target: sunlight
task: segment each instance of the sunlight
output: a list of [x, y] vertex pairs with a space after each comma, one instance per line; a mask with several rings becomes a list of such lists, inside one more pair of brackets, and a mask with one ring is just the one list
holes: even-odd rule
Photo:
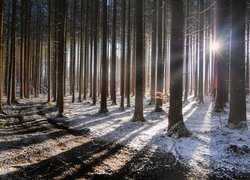
[[215, 51], [219, 51], [221, 47], [220, 43], [217, 41], [213, 41], [215, 42], [211, 42], [210, 47], [211, 50], [217, 52]]

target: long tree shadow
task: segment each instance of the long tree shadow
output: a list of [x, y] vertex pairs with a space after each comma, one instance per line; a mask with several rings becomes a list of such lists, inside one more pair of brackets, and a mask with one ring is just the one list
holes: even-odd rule
[[[40, 177], [45, 179], [49, 179], [62, 176], [69, 177], [79, 177], [84, 175], [88, 172], [95, 166], [99, 164], [102, 160], [106, 159], [111, 156], [118, 152], [118, 151], [124, 146], [116, 143], [104, 143], [107, 141], [100, 141], [100, 139], [103, 140], [107, 139], [111, 134], [111, 136], [115, 135], [118, 140], [125, 136], [124, 141], [132, 141], [139, 133], [151, 128], [150, 126], [144, 126], [138, 130], [138, 123], [134, 123], [130, 122], [130, 125], [127, 124], [123, 125], [129, 127], [120, 127], [115, 130], [115, 132], [111, 132], [100, 138], [98, 138], [99, 140], [95, 142], [90, 141], [82, 145], [76, 147], [70, 150], [59, 154], [37, 164], [30, 165], [19, 170], [15, 172], [0, 176], [0, 178], [15, 178], [23, 176], [26, 177]], [[68, 171], [73, 168], [73, 173]], [[70, 174], [65, 174], [66, 171]]]
[[182, 179], [187, 179], [188, 173], [189, 173], [189, 169], [181, 164], [178, 160], [171, 152], [163, 153], [161, 149], [157, 148], [152, 150], [150, 146], [150, 144], [156, 141], [157, 140], [154, 140], [159, 138], [159, 134], [157, 134], [139, 151], [121, 168], [116, 172], [109, 177], [112, 179], [118, 179], [122, 177], [122, 179], [146, 179], [144, 180], [151, 179], [163, 180], [167, 179], [172, 180]]
[[41, 143], [47, 140], [51, 139], [55, 139], [63, 136], [67, 134], [69, 134], [65, 131], [56, 131], [54, 132], [41, 134], [37, 135], [33, 135], [28, 138], [21, 139], [10, 141], [6, 141], [0, 142], [0, 152], [13, 149], [20, 149], [25, 147], [28, 146]]

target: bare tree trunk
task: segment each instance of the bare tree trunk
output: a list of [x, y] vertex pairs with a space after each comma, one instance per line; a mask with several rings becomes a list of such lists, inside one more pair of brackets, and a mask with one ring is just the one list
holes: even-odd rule
[[3, 20], [4, 16], [4, 0], [0, 0], [0, 54], [1, 52], [0, 59], [0, 114], [4, 114], [2, 107], [2, 103], [3, 89], [3, 61], [4, 63], [3, 58], [3, 26], [4, 18]]
[[108, 112], [107, 105], [107, 80], [106, 82], [107, 76], [107, 29], [108, 25], [107, 20], [107, 0], [103, 0], [103, 17], [102, 26], [103, 30], [102, 35], [103, 40], [102, 47], [102, 67], [101, 84], [101, 104], [99, 112], [101, 113], [105, 113]]
[[116, 26], [117, 28], [116, 24], [117, 6], [117, 0], [114, 0], [113, 9], [113, 21], [112, 38], [112, 51], [111, 68], [111, 94], [112, 104], [115, 105], [116, 105]]
[[127, 43], [127, 68], [126, 77], [127, 75], [126, 80], [126, 86], [127, 102], [127, 107], [130, 107], [130, 82], [131, 66], [131, 23], [130, 19], [131, 19], [130, 15], [131, 9], [131, 0], [128, 0], [128, 26]]
[[157, 0], [155, 0], [153, 1], [152, 18], [152, 36], [151, 53], [151, 86], [150, 93], [151, 97], [149, 105], [150, 104], [155, 104], [155, 95], [156, 73], [156, 43], [157, 37], [156, 39], [157, 31]]
[[184, 38], [183, 31], [184, 21], [183, 4], [183, 0], [173, 0], [172, 3], [172, 15], [171, 46], [171, 50], [170, 55], [171, 53], [170, 66], [170, 104], [168, 120], [169, 119], [168, 131], [168, 135], [171, 136], [181, 137], [185, 137], [190, 135], [190, 133], [185, 126], [183, 120], [182, 107], [183, 75], [182, 76], [183, 70], [183, 64], [184, 42]]
[[66, 0], [55, 0], [55, 12], [58, 12], [54, 15], [56, 16], [55, 21], [56, 19], [55, 25], [56, 23], [57, 39], [56, 37], [57, 41], [57, 49], [58, 67], [58, 73], [59, 71], [58, 80], [58, 105], [59, 109], [58, 116], [59, 117], [63, 116], [64, 110], [64, 91], [62, 87], [63, 87], [64, 81], [63, 77], [64, 69], [64, 60], [65, 52], [64, 54], [65, 38], [65, 33], [66, 9]]
[[246, 108], [245, 83], [245, 48], [244, 50], [245, 44], [245, 28], [246, 6], [246, 1], [242, 0], [232, 0], [232, 36], [231, 53], [230, 82], [230, 110], [228, 123], [233, 125], [239, 128], [247, 128]]
[[120, 109], [123, 110], [124, 110], [124, 81], [125, 77], [124, 79], [125, 69], [125, 32], [126, 16], [126, 1], [124, 0], [122, 2], [122, 48], [121, 63], [121, 67], [120, 65], [121, 69], [120, 68], [121, 75], [120, 73], [121, 78], [120, 83], [122, 84], [120, 84], [121, 100]]
[[142, 0], [136, 0], [135, 2], [134, 0], [135, 6], [135, 15], [136, 21], [135, 25], [136, 41], [136, 85], [135, 104], [135, 108], [134, 115], [132, 119], [132, 121], [145, 121], [143, 114], [143, 68], [144, 70], [143, 61], [143, 50], [144, 46], [143, 41], [144, 36], [142, 32], [143, 32], [144, 21], [143, 16], [143, 12], [144, 12], [143, 8], [144, 6], [143, 5], [144, 1]]

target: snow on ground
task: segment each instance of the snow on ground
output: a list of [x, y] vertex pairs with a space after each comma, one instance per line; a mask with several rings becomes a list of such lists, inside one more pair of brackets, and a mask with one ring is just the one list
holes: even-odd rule
[[[166, 130], [168, 125], [167, 114], [168, 110], [167, 105], [163, 105], [164, 112], [158, 113], [153, 112], [155, 106], [149, 106], [147, 101], [144, 102], [144, 115], [147, 122], [131, 122], [133, 114], [134, 106], [127, 108], [123, 111], [119, 109], [119, 105], [111, 106], [109, 100], [108, 105], [109, 114], [98, 114], [99, 104], [96, 106], [92, 106], [90, 101], [72, 103], [69, 96], [65, 103], [65, 114], [69, 117], [68, 121], [72, 129], [80, 130], [86, 128], [90, 128], [91, 135], [101, 140], [112, 141], [123, 144], [133, 149], [139, 150], [145, 147], [152, 151], [159, 150], [162, 152], [171, 152], [176, 155], [179, 160], [197, 171], [197, 173], [206, 174], [216, 173], [212, 170], [220, 170], [220, 172], [229, 171], [239, 173], [250, 173], [250, 153], [248, 152], [250, 147], [250, 131], [248, 130], [233, 130], [226, 127], [229, 111], [227, 107], [225, 113], [213, 113], [213, 102], [208, 98], [204, 104], [199, 105], [191, 98], [189, 103], [184, 106], [183, 111], [185, 124], [189, 130], [194, 134], [189, 138], [174, 139], [166, 136]], [[248, 104], [248, 125], [250, 129], [250, 104]], [[242, 151], [243, 148], [247, 151]], [[238, 147], [240, 150], [236, 151]]]

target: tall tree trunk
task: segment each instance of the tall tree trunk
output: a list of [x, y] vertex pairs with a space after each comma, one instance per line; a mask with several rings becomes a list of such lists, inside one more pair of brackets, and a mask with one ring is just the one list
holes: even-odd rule
[[80, 48], [81, 46], [80, 53], [80, 65], [79, 80], [79, 96], [78, 98], [81, 103], [82, 100], [82, 89], [83, 73], [83, 51], [84, 35], [84, 31], [83, 33], [84, 26], [83, 28], [84, 24], [84, 5], [85, 1], [83, 0], [81, 0], [81, 26], [80, 41], [81, 42], [80, 45], [81, 43]]
[[123, 110], [124, 110], [124, 81], [125, 77], [124, 79], [125, 69], [125, 35], [126, 31], [125, 33], [126, 16], [126, 1], [124, 0], [122, 2], [122, 48], [121, 63], [121, 67], [120, 65], [121, 69], [120, 70], [121, 74], [120, 77], [121, 75], [120, 86], [121, 98], [121, 102], [120, 109]]
[[191, 135], [185, 126], [183, 120], [182, 107], [183, 75], [183, 64], [184, 42], [184, 38], [183, 31], [184, 23], [183, 0], [173, 0], [171, 6], [172, 4], [172, 13], [171, 42], [170, 52], [171, 54], [170, 65], [170, 104], [169, 113], [168, 120], [169, 118], [168, 131], [168, 135], [171, 136], [183, 137]]
[[103, 42], [102, 45], [102, 63], [101, 68], [102, 66], [101, 83], [101, 104], [99, 112], [101, 113], [105, 113], [108, 112], [107, 105], [107, 80], [106, 82], [107, 76], [107, 30], [108, 26], [107, 19], [107, 0], [103, 0], [103, 11], [102, 28], [102, 37]]
[[135, 25], [136, 47], [136, 67], [135, 65], [136, 71], [136, 82], [135, 86], [136, 90], [135, 97], [135, 106], [134, 115], [132, 119], [132, 121], [145, 121], [143, 114], [143, 68], [144, 70], [143, 61], [143, 47], [144, 49], [143, 38], [144, 38], [143, 31], [144, 24], [143, 13], [144, 12], [143, 7], [144, 1], [142, 0], [136, 0], [135, 2], [134, 0], [135, 6], [135, 15], [136, 21]]
[[217, 12], [216, 17], [216, 26], [215, 24], [216, 32], [216, 37], [217, 43], [219, 43], [220, 48], [216, 50], [215, 51], [215, 60], [217, 63], [217, 67], [216, 65], [217, 71], [217, 92], [216, 101], [214, 109], [216, 112], [220, 112], [224, 111], [225, 98], [226, 94], [225, 89], [226, 91], [226, 69], [225, 65], [227, 64], [229, 60], [228, 51], [228, 45], [227, 45], [229, 42], [227, 38], [228, 36], [227, 25], [228, 27], [227, 21], [228, 23], [228, 7], [230, 6], [227, 6], [228, 2], [227, 0], [220, 0], [216, 2], [216, 8]]
[[62, 87], [63, 87], [64, 81], [63, 77], [64, 69], [64, 60], [65, 52], [64, 54], [65, 38], [65, 34], [66, 28], [65, 30], [66, 12], [66, 0], [55, 0], [55, 5], [56, 11], [55, 9], [56, 15], [55, 13], [56, 19], [55, 17], [56, 23], [55, 21], [57, 34], [56, 40], [57, 38], [57, 49], [58, 67], [58, 74], [59, 72], [58, 79], [58, 106], [59, 108], [58, 117], [62, 117], [64, 112], [64, 91]]
[[23, 31], [24, 27], [24, 1], [21, 1], [21, 35], [20, 50], [20, 98], [23, 99], [24, 93], [24, 70], [23, 72], [24, 68], [24, 65], [23, 60], [24, 62], [23, 53], [24, 55], [23, 51], [24, 47], [23, 49], [24, 41], [23, 43], [24, 37], [24, 29]]
[[153, 0], [152, 19], [152, 37], [151, 42], [152, 40], [151, 47], [151, 80], [150, 95], [151, 97], [149, 105], [150, 104], [155, 104], [155, 87], [156, 81], [155, 83], [156, 77], [156, 43], [157, 37], [156, 39], [157, 31], [157, 0]]
[[203, 73], [204, 55], [204, 11], [203, 13], [204, 7], [204, 0], [201, 0], [200, 3], [200, 11], [199, 28], [200, 32], [199, 39], [200, 46], [199, 47], [199, 78], [198, 95], [198, 103], [204, 103], [203, 96], [203, 79]]
[[95, 0], [95, 8], [94, 25], [94, 65], [93, 72], [94, 70], [93, 75], [93, 105], [96, 105], [96, 101], [97, 87], [97, 67], [98, 45], [98, 20], [99, 10], [98, 12], [99, 8], [99, 0]]
[[111, 67], [111, 94], [112, 104], [115, 105], [116, 105], [116, 26], [117, 28], [116, 23], [117, 7], [117, 0], [114, 0], [113, 9], [113, 24], [112, 29], [112, 50]]
[[163, 6], [163, 2], [162, 0], [158, 0], [158, 13], [159, 11], [158, 18], [158, 50], [157, 67], [157, 86], [156, 103], [155, 111], [158, 112], [164, 111], [162, 110], [163, 96], [163, 92], [164, 68], [163, 51], [162, 53], [163, 48], [162, 43], [163, 43], [162, 38], [162, 16]]
[[89, 48], [88, 42], [89, 44], [89, 39], [88, 35], [89, 35], [88, 31], [89, 27], [88, 28], [89, 20], [88, 22], [89, 14], [89, 6], [90, 2], [87, 0], [87, 6], [86, 4], [87, 11], [86, 9], [85, 30], [85, 50], [84, 67], [84, 81], [83, 98], [85, 101], [87, 96], [88, 82], [88, 59], [89, 53], [88, 53], [89, 51], [88, 46]]
[[73, 13], [72, 11], [73, 19], [73, 29], [72, 38], [73, 42], [72, 40], [73, 45], [72, 54], [73, 55], [72, 58], [72, 79], [73, 77], [72, 82], [72, 103], [74, 103], [75, 99], [75, 83], [76, 69], [75, 71], [76, 67], [76, 10], [77, 12], [76, 4], [76, 0], [74, 0], [73, 5]]
[[7, 103], [10, 104], [15, 102], [15, 98], [16, 76], [16, 69], [15, 56], [15, 52], [16, 34], [16, 30], [15, 32], [16, 26], [16, 0], [13, 0], [12, 3], [12, 25], [11, 42], [11, 48], [10, 57], [9, 74], [9, 85], [8, 92]]
[[40, 26], [40, 4], [39, 0], [37, 0], [37, 10], [36, 27], [36, 48], [35, 52], [36, 58], [35, 58], [36, 60], [34, 61], [35, 65], [35, 74], [34, 72], [35, 76], [34, 82], [35, 90], [35, 97], [38, 97], [39, 81], [39, 77], [40, 61], [40, 35], [41, 31]]
[[3, 113], [2, 104], [3, 88], [3, 65], [4, 63], [2, 54], [3, 50], [3, 26], [4, 18], [3, 20], [4, 16], [4, 0], [0, 0], [0, 54], [1, 52], [0, 61], [0, 114], [5, 114]]
[[131, 16], [130, 18], [131, 10], [131, 0], [128, 0], [128, 26], [127, 43], [127, 63], [126, 80], [126, 86], [127, 102], [127, 107], [130, 107], [130, 81], [131, 77], [130, 79], [131, 69], [131, 20], [130, 22]]
[[47, 64], [48, 62], [48, 86], [47, 84], [48, 88], [47, 87], [48, 91], [48, 100], [46, 101], [50, 102], [51, 100], [51, 58], [50, 60], [51, 56], [51, 34], [50, 30], [51, 25], [50, 21], [51, 22], [50, 18], [51, 20], [51, 2], [52, 1], [48, 0], [48, 47], [47, 51], [48, 59]]
[[246, 0], [232, 0], [232, 38], [231, 49], [230, 80], [230, 110], [228, 123], [241, 127], [247, 128], [246, 110], [245, 87], [245, 34], [245, 30], [246, 4]]
[[187, 5], [187, 9], [186, 13], [187, 19], [186, 26], [187, 30], [186, 34], [187, 32], [186, 39], [186, 48], [185, 46], [186, 50], [185, 63], [185, 86], [184, 101], [185, 103], [188, 99], [189, 85], [189, 61], [190, 53], [189, 55], [190, 51], [190, 38], [189, 31], [190, 33], [189, 28], [190, 28], [189, 25], [189, 0], [186, 1]]
[[194, 85], [195, 83], [194, 92], [194, 97], [197, 97], [198, 95], [198, 70], [199, 54], [199, 48], [200, 44], [199, 41], [199, 37], [200, 33], [199, 26], [200, 12], [199, 14], [200, 6], [200, 1], [197, 1], [197, 21], [196, 26], [197, 30], [196, 39], [195, 56], [196, 57], [195, 60], [195, 72]]
[[246, 30], [247, 36], [246, 34], [247, 39], [246, 52], [246, 57], [247, 55], [246, 60], [246, 79], [245, 77], [246, 81], [246, 95], [248, 96], [250, 91], [249, 90], [250, 87], [249, 82], [249, 60], [250, 56], [249, 53], [250, 41], [249, 43], [250, 39], [250, 25], [248, 24], [246, 28]]

